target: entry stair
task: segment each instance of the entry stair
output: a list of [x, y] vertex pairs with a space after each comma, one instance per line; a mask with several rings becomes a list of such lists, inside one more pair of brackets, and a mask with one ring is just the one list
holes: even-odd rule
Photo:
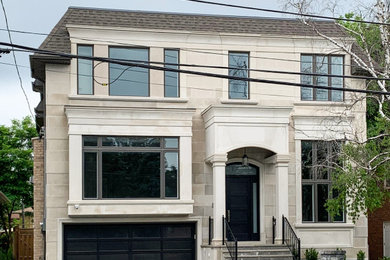
[[[294, 259], [289, 249], [286, 245], [255, 245], [257, 246], [251, 245], [238, 245], [238, 260], [292, 260]], [[222, 253], [225, 260], [233, 260], [230, 255], [227, 248], [225, 246], [222, 250]]]

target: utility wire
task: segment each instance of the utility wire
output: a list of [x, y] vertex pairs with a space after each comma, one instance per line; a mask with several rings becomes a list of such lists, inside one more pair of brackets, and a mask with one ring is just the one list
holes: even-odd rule
[[[55, 36], [64, 38], [75, 39], [91, 42], [100, 42], [116, 44], [121, 45], [128, 47], [143, 48], [150, 48], [150, 46], [141, 45], [137, 44], [131, 44], [129, 43], [110, 40], [95, 39], [91, 39], [80, 37], [71, 37], [67, 35], [52, 33], [45, 33], [26, 31], [14, 30], [10, 30], [11, 32], [27, 34], [45, 36]], [[222, 56], [228, 56], [228, 54], [204, 49], [186, 48], [180, 48], [181, 52], [182, 51], [205, 54], [210, 54]], [[280, 58], [260, 56], [251, 56], [251, 58], [262, 60], [268, 60], [288, 62], [292, 62], [301, 63], [301, 60], [292, 59]], [[293, 54], [297, 52], [279, 52], [277, 53]], [[344, 63], [343, 67], [351, 67], [355, 65], [345, 64]], [[6, 31], [6, 29], [0, 28], [0, 31]], [[328, 63], [331, 65], [337, 65], [339, 64]]]
[[[15, 47], [11, 46], [11, 49], [16, 70], [20, 86], [21, 89], [23, 93], [28, 106], [29, 111], [32, 117], [33, 122], [36, 123], [35, 120], [34, 114], [32, 112], [29, 100], [26, 92], [25, 91], [19, 69], [17, 62], [15, 53], [14, 48]], [[4, 0], [0, 0], [4, 15], [5, 22], [7, 30], [10, 43], [13, 44], [11, 34], [9, 27], [9, 25], [7, 15], [3, 1]]]
[[[182, 88], [187, 89], [189, 89], [212, 92], [231, 93], [242, 93], [242, 91], [237, 91], [218, 89], [203, 88], [194, 86], [185, 86]], [[66, 72], [58, 70], [47, 69], [45, 70], [51, 72], [55, 73], [71, 75], [80, 76], [84, 76], [89, 77], [92, 75], [78, 73]], [[293, 96], [289, 95], [283, 95], [273, 94], [261, 92], [257, 92], [251, 91], [250, 94], [255, 94], [276, 97], [290, 98]], [[149, 82], [150, 85], [176, 87], [176, 85], [166, 84], [168, 83], [163, 83]], [[107, 77], [98, 76], [94, 75], [94, 80], [97, 84], [104, 86], [109, 86], [105, 83], [102, 83], [95, 80], [95, 78], [103, 79], [107, 79]], [[117, 80], [121, 82], [140, 83], [145, 83], [145, 82], [133, 80], [125, 79], [119, 79]], [[15, 64], [0, 62], [0, 64], [4, 65], [15, 66]], [[20, 65], [18, 66], [26, 69], [30, 69], [30, 66], [24, 66]], [[118, 68], [113, 68], [116, 69], [120, 69]]]
[[[382, 78], [367, 76], [340, 75], [319, 73], [299, 72], [286, 71], [272, 70], [257, 69], [247, 68], [243, 68], [223, 66], [209, 65], [192, 64], [182, 63], [171, 63], [167, 62], [147, 61], [142, 60], [124, 59], [116, 59], [114, 60], [123, 61], [134, 62], [138, 63], [151, 64], [163, 65], [174, 66], [187, 67], [200, 68], [223, 69], [230, 69], [247, 71], [252, 72], [258, 72], [276, 74], [298, 75], [303, 76], [329, 77], [330, 78], [354, 79], [373, 80], [379, 80], [390, 81], [390, 78]], [[345, 64], [337, 63], [324, 62], [323, 64], [330, 65], [343, 65]], [[31, 51], [19, 50], [14, 50], [17, 51], [29, 52]], [[324, 55], [322, 56], [326, 57], [329, 55]], [[252, 59], [252, 56], [248, 57]], [[309, 61], [305, 63], [310, 63]]]
[[185, 1], [200, 3], [204, 4], [221, 6], [228, 7], [243, 9], [260, 11], [265, 12], [277, 13], [281, 14], [285, 14], [304, 17], [316, 18], [329, 20], [342, 21], [361, 23], [390, 26], [390, 23], [385, 23], [369, 21], [352, 19], [342, 18], [334, 18], [336, 17], [318, 15], [310, 14], [299, 13], [288, 11], [284, 11], [269, 9], [246, 6], [230, 4], [214, 2], [210, 1], [202, 0], [187, 0]]
[[303, 87], [319, 89], [334, 90], [339, 90], [345, 92], [350, 92], [382, 95], [389, 96], [390, 92], [377, 91], [373, 90], [359, 89], [349, 89], [341, 87], [320, 86], [307, 84], [269, 80], [262, 79], [241, 77], [219, 74], [204, 72], [190, 70], [186, 70], [173, 68], [156, 66], [154, 65], [130, 62], [121, 61], [114, 59], [110, 58], [98, 57], [94, 57], [57, 52], [39, 49], [21, 45], [7, 43], [5, 42], [0, 42], [0, 46], [1, 45], [18, 48], [41, 54], [66, 58], [78, 58], [88, 60], [99, 61], [117, 64], [126, 66], [130, 66], [144, 68], [163, 71], [169, 71], [182, 73], [194, 75], [204, 76], [227, 79], [238, 80], [243, 81], [263, 83], [281, 85], [285, 85], [299, 87]]

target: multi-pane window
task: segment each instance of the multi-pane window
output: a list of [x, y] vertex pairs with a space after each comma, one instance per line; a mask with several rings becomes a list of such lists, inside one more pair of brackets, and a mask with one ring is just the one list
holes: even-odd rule
[[[78, 94], [83, 95], [92, 95], [93, 93], [93, 62], [92, 60], [80, 59], [80, 57], [77, 61], [77, 66], [78, 72], [77, 76], [78, 86]], [[93, 56], [93, 48], [92, 46], [84, 45], [78, 45], [77, 48], [77, 54], [83, 56]]]
[[[241, 52], [229, 52], [229, 76], [233, 76], [243, 78], [249, 78], [249, 73], [248, 71], [249, 67], [249, 53]], [[249, 85], [247, 80], [229, 79], [229, 99], [249, 99]]]
[[[169, 71], [165, 71], [164, 74], [164, 96], [167, 97], [179, 97], [179, 73], [177, 72]], [[165, 67], [168, 68], [179, 69], [179, 50], [169, 49], [165, 49], [164, 51], [164, 55]]]
[[[344, 216], [343, 212], [331, 219], [330, 215], [327, 210], [325, 204], [332, 194], [332, 187], [331, 172], [337, 162], [338, 155], [340, 147], [340, 142], [303, 141], [301, 142], [302, 188], [302, 220], [305, 222], [344, 222]], [[335, 190], [333, 190], [333, 196], [335, 196]]]
[[[301, 75], [301, 83], [310, 85], [331, 87], [336, 88], [343, 88], [344, 82], [342, 77], [332, 77], [326, 75], [343, 76], [344, 74], [343, 66], [344, 64], [344, 60], [343, 56], [325, 55], [301, 55], [301, 72], [311, 74], [319, 74], [318, 76], [310, 75]], [[301, 87], [301, 100], [331, 101], [343, 101], [343, 91], [339, 90], [332, 90], [315, 88], [305, 87]]]
[[83, 136], [83, 199], [90, 199], [158, 198], [178, 198], [179, 154], [179, 139], [176, 137], [128, 137], [106, 136], [102, 137], [92, 136]]
[[[109, 68], [109, 94], [113, 96], [149, 96], [149, 69], [133, 66], [127, 66], [116, 64], [110, 63]], [[109, 57], [113, 59], [122, 59], [129, 60], [135, 63], [147, 64], [149, 60], [149, 49], [135, 48], [131, 48], [109, 47]]]

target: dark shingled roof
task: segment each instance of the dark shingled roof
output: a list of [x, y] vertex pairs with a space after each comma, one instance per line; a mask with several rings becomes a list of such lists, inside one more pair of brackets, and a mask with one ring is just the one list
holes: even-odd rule
[[[53, 51], [70, 52], [70, 44], [69, 37], [65, 24], [117, 27], [147, 29], [168, 30], [229, 33], [264, 34], [271, 35], [304, 36], [316, 36], [316, 33], [308, 26], [296, 19], [265, 18], [213, 15], [207, 15], [172, 13], [115, 10], [84, 8], [70, 7], [61, 19], [41, 45], [40, 48]], [[324, 21], [316, 21], [317, 28], [322, 32], [331, 37], [345, 36], [345, 33], [334, 22]]]

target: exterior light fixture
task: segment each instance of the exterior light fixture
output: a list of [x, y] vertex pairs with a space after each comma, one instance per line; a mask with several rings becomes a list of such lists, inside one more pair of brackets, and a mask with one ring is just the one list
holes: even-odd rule
[[246, 148], [244, 151], [244, 154], [242, 158], [242, 166], [247, 167], [249, 166], [249, 162], [248, 157], [246, 154]]

